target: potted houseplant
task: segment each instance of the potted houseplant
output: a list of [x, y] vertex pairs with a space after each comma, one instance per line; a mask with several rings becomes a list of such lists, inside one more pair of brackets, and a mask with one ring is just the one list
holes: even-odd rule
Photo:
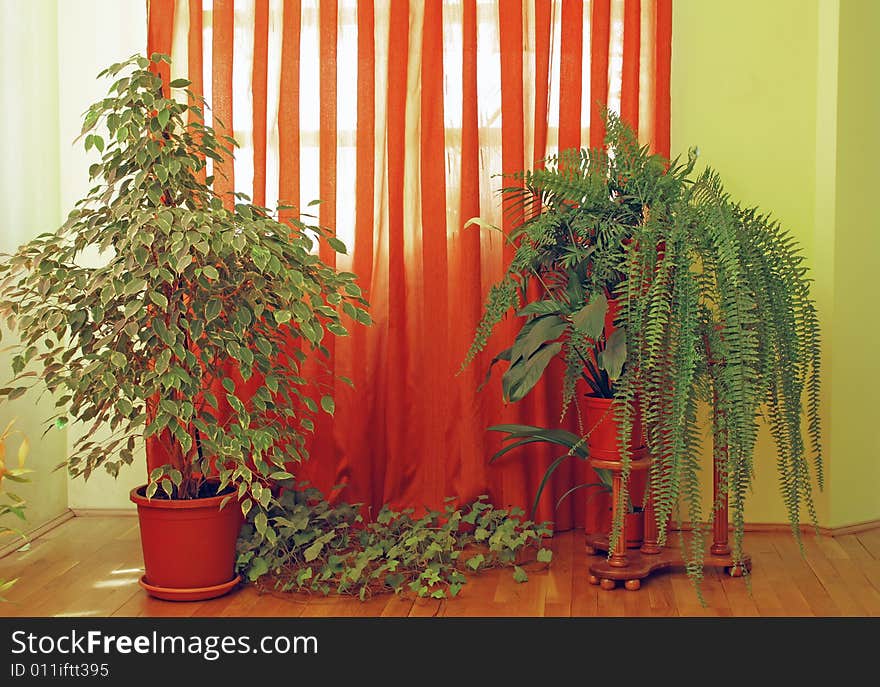
[[[524, 219], [508, 237], [517, 247], [504, 278], [492, 288], [466, 362], [485, 347], [492, 329], [510, 309], [538, 314], [545, 306], [543, 299], [525, 304], [528, 282], [537, 280], [545, 292], [555, 290], [573, 273], [579, 283], [564, 285], [569, 302], [584, 305], [578, 294], [607, 293], [617, 301], [616, 324], [626, 331], [626, 365], [614, 383], [613, 404], [623, 476], [629, 475], [633, 433], [639, 426], [651, 456], [651, 491], [661, 544], [666, 536], [665, 524], [680, 501], [694, 530], [687, 553], [688, 570], [695, 583], [701, 578], [706, 532], [699, 484], [701, 435], [696, 408], [707, 403], [714, 430], [716, 461], [721, 463], [720, 496], [729, 497], [734, 528], [733, 561], [741, 566], [745, 500], [753, 473], [752, 459], [760, 415], [765, 414], [779, 454], [780, 484], [794, 535], [798, 538], [802, 510], [816, 524], [811, 481], [823, 484], [821, 433], [819, 418], [820, 354], [818, 318], [797, 241], [767, 214], [736, 204], [724, 190], [718, 174], [710, 169], [695, 175], [696, 150], [683, 162], [653, 155], [613, 113], [606, 114], [606, 149], [567, 151], [541, 168], [513, 175], [516, 184], [502, 190], [507, 212]], [[572, 320], [539, 342], [548, 357], [559, 355], [567, 362], [562, 407], [570, 405], [583, 364], [579, 334]], [[516, 390], [529, 386], [545, 366], [543, 359], [534, 361]], [[612, 540], [620, 533], [623, 518], [615, 518]], [[495, 359], [517, 360], [509, 349]]]
[[[313, 391], [301, 368], [308, 352], [327, 355], [323, 337], [347, 333], [341, 318], [370, 322], [355, 278], [320, 261], [315, 242], [325, 241], [342, 253], [345, 246], [325, 229], [295, 220], [283, 223], [239, 194], [221, 198], [214, 193], [205, 160], [218, 164], [235, 144], [203, 123], [201, 106], [184, 79], [166, 85], [180, 90], [183, 103], [164, 94], [162, 81], [151, 69], [166, 56], [154, 55], [149, 59], [138, 55], [101, 73], [115, 80], [106, 97], [87, 110], [82, 133], [86, 149], [96, 149], [100, 159], [89, 168], [94, 185], [60, 229], [25, 244], [0, 265], [0, 311], [20, 334], [21, 343], [13, 360], [13, 381], [0, 392], [0, 399], [13, 398], [39, 383], [57, 398], [58, 413], [48, 421], [57, 428], [76, 422], [86, 429], [65, 463], [71, 475], [86, 477], [101, 467], [113, 475], [133, 460], [136, 446], [147, 440], [150, 481], [130, 494], [139, 511], [146, 571], [142, 584], [156, 597], [182, 600], [218, 596], [234, 586], [235, 541], [244, 515], [250, 514], [261, 537], [276, 537], [267, 515], [277, 496], [273, 484], [292, 478], [288, 466], [307, 457], [304, 436], [314, 428], [312, 417], [318, 410], [334, 413], [333, 397]], [[86, 251], [102, 252], [100, 267], [88, 266], [81, 258]]]

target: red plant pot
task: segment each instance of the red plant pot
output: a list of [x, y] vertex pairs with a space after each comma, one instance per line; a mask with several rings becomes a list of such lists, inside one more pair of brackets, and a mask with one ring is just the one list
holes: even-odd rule
[[[619, 427], [615, 414], [614, 399], [604, 398], [587, 395], [584, 400], [587, 435], [586, 443], [590, 456], [602, 460], [619, 461], [621, 457], [618, 441]], [[629, 447], [630, 451], [636, 451], [644, 446], [640, 415], [637, 409], [633, 419], [632, 434]]]
[[130, 492], [130, 499], [137, 505], [145, 569], [140, 585], [152, 596], [165, 600], [182, 601], [203, 600], [225, 595], [241, 580], [234, 571], [237, 538], [243, 522], [241, 511], [234, 497], [220, 510], [224, 495], [201, 499], [186, 500], [147, 499], [144, 494], [146, 487], [141, 485]]
[[625, 514], [625, 530], [626, 544], [627, 548], [638, 548], [642, 546], [644, 535], [644, 511], [637, 511]]

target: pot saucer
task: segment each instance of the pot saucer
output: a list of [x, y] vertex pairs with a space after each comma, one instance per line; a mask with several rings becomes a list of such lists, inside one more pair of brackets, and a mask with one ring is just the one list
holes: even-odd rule
[[150, 596], [167, 601], [197, 601], [220, 597], [231, 591], [241, 580], [241, 576], [237, 575], [231, 580], [216, 586], [197, 588], [169, 588], [152, 585], [146, 582], [145, 576], [140, 577], [139, 585], [146, 590]]

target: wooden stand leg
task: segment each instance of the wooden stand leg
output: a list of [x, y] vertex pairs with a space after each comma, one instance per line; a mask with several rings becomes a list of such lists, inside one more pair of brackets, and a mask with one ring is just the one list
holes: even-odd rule
[[643, 543], [640, 549], [641, 553], [651, 555], [660, 553], [661, 549], [658, 543], [658, 530], [655, 517], [653, 491], [651, 488], [651, 481], [649, 476], [647, 488], [647, 498], [645, 499], [644, 516], [644, 536]]
[[729, 555], [731, 551], [728, 539], [728, 500], [725, 477], [727, 453], [726, 434], [720, 427], [716, 417], [713, 430], [714, 449], [713, 472], [713, 494], [715, 507], [713, 523], [713, 541], [710, 551], [712, 555], [723, 556]]
[[624, 516], [626, 505], [621, 502], [622, 480], [620, 471], [614, 471], [612, 481], [612, 522], [616, 522], [619, 516], [622, 523], [620, 535], [608, 562], [610, 566], [619, 568], [626, 567], [628, 563], [626, 552], [626, 520]]

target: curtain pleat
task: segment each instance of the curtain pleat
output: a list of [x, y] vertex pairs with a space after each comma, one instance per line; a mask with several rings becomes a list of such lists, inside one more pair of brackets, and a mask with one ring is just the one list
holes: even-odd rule
[[[214, 124], [240, 141], [236, 164], [218, 165], [215, 187], [221, 194], [235, 189], [252, 195], [256, 201], [296, 205], [279, 216], [312, 213], [348, 244], [350, 254], [338, 256], [322, 247], [321, 258], [356, 273], [371, 304], [372, 328], [354, 327], [350, 337], [325, 340], [334, 353], [329, 373], [316, 360], [304, 368], [321, 393], [336, 394], [336, 416], [322, 418], [310, 443], [311, 459], [299, 468], [299, 476], [328, 491], [341, 482], [348, 485], [340, 497], [372, 506], [439, 507], [448, 495], [463, 502], [485, 493], [497, 504], [529, 507], [545, 469], [559, 453], [537, 445], [489, 466], [487, 458], [501, 446], [499, 434], [486, 431], [489, 425], [515, 421], [580, 430], [577, 412], [560, 419], [562, 365], [553, 365], [526, 400], [506, 407], [501, 401], [499, 373], [478, 393], [491, 357], [508, 344], [516, 323], [506, 320], [471, 366], [458, 370], [478, 322], [489, 285], [499, 279], [514, 249], [497, 233], [463, 225], [477, 215], [509, 231], [518, 219], [502, 214], [497, 189], [516, 182], [498, 176], [538, 165], [556, 150], [603, 143], [602, 103], [621, 113], [657, 151], [668, 153], [671, 0], [499, 0], [492, 2], [437, 0], [178, 0], [177, 23], [174, 0], [149, 0], [149, 51], [171, 52], [186, 65], [194, 92], [207, 92]], [[607, 522], [607, 500], [581, 493], [556, 506], [556, 500], [574, 484], [595, 479], [583, 462], [571, 460], [548, 485], [537, 515], [562, 529], [585, 525], [593, 529]], [[314, 193], [322, 201], [317, 208], [304, 207]], [[331, 375], [350, 377], [353, 389]], [[151, 446], [153, 464], [160, 460], [157, 446]]]
[[669, 158], [670, 152], [670, 87], [672, 35], [672, 0], [656, 0], [655, 76], [654, 85], [655, 90], [654, 109], [654, 135], [653, 142], [655, 151]]
[[605, 135], [605, 129], [601, 114], [601, 108], [603, 104], [608, 102], [608, 90], [609, 46], [611, 15], [611, 0], [593, 0], [592, 5], [591, 40], [591, 70], [590, 93], [591, 110], [589, 147], [600, 147], [603, 143]]
[[[299, 166], [300, 150], [299, 82], [301, 9], [299, 0], [284, 0], [283, 7], [282, 40], [280, 74], [278, 123], [279, 151], [279, 184], [278, 201], [280, 205], [288, 206], [299, 205], [300, 200], [300, 170]], [[280, 211], [281, 220], [289, 218], [293, 212], [288, 209]]]
[[[212, 83], [211, 106], [213, 113], [213, 124], [219, 136], [232, 136], [234, 124], [233, 117], [233, 107], [234, 5], [234, 0], [214, 0], [213, 14], [212, 65]], [[214, 186], [215, 190], [229, 209], [233, 206], [234, 200], [231, 194], [235, 188], [234, 165], [232, 158], [227, 158], [213, 165], [213, 172], [215, 176]]]
[[256, 205], [265, 206], [266, 202], [267, 125], [268, 52], [269, 6], [268, 0], [256, 0], [254, 18], [252, 88], [253, 106], [253, 198]]

